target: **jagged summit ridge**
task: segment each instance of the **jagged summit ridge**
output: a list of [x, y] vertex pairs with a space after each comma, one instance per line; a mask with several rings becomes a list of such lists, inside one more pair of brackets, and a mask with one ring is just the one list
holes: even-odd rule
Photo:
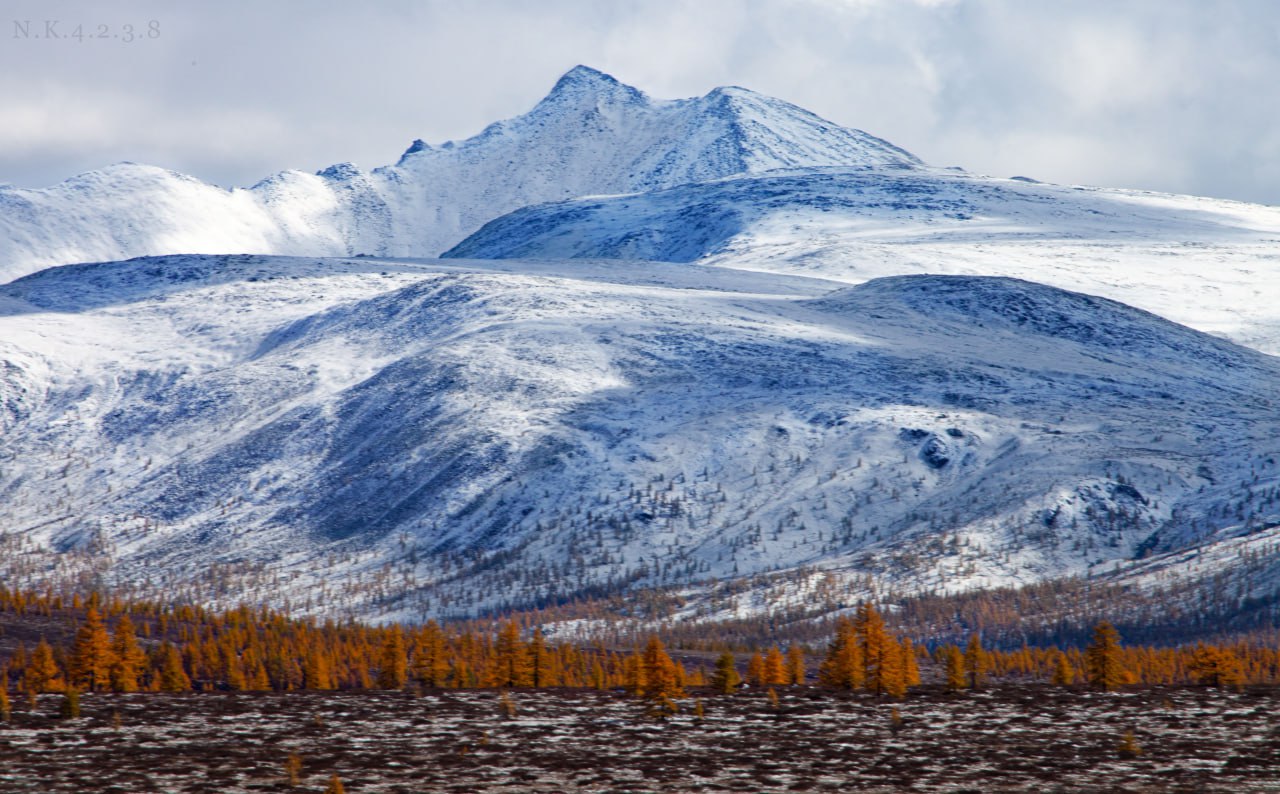
[[547, 96], [539, 104], [540, 106], [585, 98], [593, 99], [599, 101], [645, 102], [649, 100], [646, 94], [634, 87], [622, 83], [609, 74], [584, 65], [578, 65], [561, 76]]
[[638, 192], [780, 168], [840, 165], [915, 167], [916, 157], [866, 133], [840, 127], [788, 103], [738, 88], [720, 88], [694, 99], [658, 101], [598, 70], [579, 65], [561, 77], [548, 95], [524, 115], [492, 124], [470, 139], [433, 145], [417, 139], [394, 164], [366, 171], [344, 162], [312, 174], [285, 170], [249, 188], [226, 190], [174, 172], [134, 165], [121, 165], [88, 173], [41, 191], [0, 186], [0, 282], [46, 266], [171, 253], [260, 253], [267, 254], [436, 256], [499, 215], [533, 204], [582, 196]]

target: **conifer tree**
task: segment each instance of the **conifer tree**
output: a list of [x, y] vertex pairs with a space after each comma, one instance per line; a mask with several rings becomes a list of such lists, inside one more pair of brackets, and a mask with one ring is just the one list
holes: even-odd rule
[[897, 698], [905, 697], [907, 689], [907, 680], [906, 661], [904, 657], [904, 647], [890, 636], [886, 643], [886, 663], [881, 665], [879, 675], [884, 694]]
[[1198, 683], [1216, 687], [1239, 687], [1244, 681], [1242, 663], [1237, 655], [1229, 649], [1197, 643], [1188, 664], [1188, 671]]
[[901, 651], [903, 662], [904, 684], [907, 688], [920, 685], [921, 679], [915, 648], [910, 638], [904, 638], [901, 643]]
[[624, 658], [622, 665], [625, 687], [630, 694], [642, 697], [647, 689], [647, 684], [643, 662], [643, 653], [641, 649], [636, 648]]
[[858, 607], [855, 619], [855, 628], [863, 664], [863, 684], [868, 690], [877, 694], [905, 691], [905, 676], [902, 667], [901, 649], [898, 644], [886, 631], [882, 618], [874, 607], [865, 602]]
[[302, 684], [304, 688], [311, 690], [329, 690], [333, 688], [333, 673], [329, 655], [317, 640], [313, 640], [306, 649], [302, 667]]
[[753, 652], [749, 659], [747, 669], [747, 679], [750, 684], [755, 687], [762, 687], [765, 683], [765, 666], [764, 657], [758, 652]]
[[110, 680], [112, 690], [118, 692], [136, 692], [139, 686], [139, 676], [146, 667], [146, 655], [138, 645], [134, 627], [128, 613], [123, 613], [117, 622], [113, 634], [111, 646], [111, 655]]
[[181, 652], [173, 645], [166, 640], [159, 651], [160, 661], [160, 668], [157, 680], [160, 691], [173, 692], [183, 692], [190, 691], [192, 683], [184, 667]]
[[70, 679], [76, 685], [86, 687], [90, 692], [110, 688], [113, 657], [111, 649], [111, 639], [96, 608], [90, 607], [87, 611], [84, 622], [76, 632], [71, 661]]
[[763, 679], [765, 684], [770, 686], [787, 684], [789, 678], [787, 674], [785, 657], [777, 646], [771, 646], [764, 657], [764, 674]]
[[970, 688], [978, 689], [984, 682], [989, 665], [989, 657], [982, 645], [980, 637], [976, 633], [971, 635], [969, 642], [964, 654], [964, 672], [968, 679], [968, 684]]
[[841, 689], [856, 689], [864, 683], [864, 668], [860, 644], [854, 623], [847, 619], [841, 619], [837, 625], [836, 632], [828, 648], [827, 653], [819, 668], [819, 682], [824, 686]]
[[345, 794], [345, 790], [342, 782], [340, 778], [337, 774], [333, 774], [325, 791], [325, 794]]
[[535, 629], [528, 646], [528, 659], [529, 681], [531, 686], [537, 688], [551, 685], [551, 665], [552, 659], [540, 627]]
[[1057, 686], [1069, 686], [1074, 683], [1075, 677], [1075, 671], [1070, 662], [1066, 654], [1059, 649], [1054, 649], [1054, 666], [1051, 683]]
[[254, 655], [252, 662], [247, 666], [250, 671], [246, 684], [246, 688], [252, 691], [266, 691], [271, 689], [271, 684], [268, 672], [266, 666], [262, 660]]
[[7, 691], [7, 681], [0, 681], [0, 722], [7, 722], [11, 719], [12, 709], [11, 703]]
[[427, 623], [418, 634], [414, 655], [412, 673], [415, 680], [424, 686], [434, 688], [442, 687], [446, 684], [449, 672], [447, 651], [444, 634], [438, 623], [433, 620]]
[[7, 666], [7, 672], [20, 676], [22, 672], [27, 666], [29, 659], [24, 643], [19, 641], [15, 649], [13, 654], [9, 659]]
[[1119, 633], [1109, 622], [1103, 621], [1094, 628], [1093, 641], [1086, 651], [1087, 676], [1090, 685], [1109, 691], [1115, 690], [1126, 682], [1127, 678], [1122, 659]]
[[39, 693], [60, 691], [63, 687], [62, 675], [54, 656], [52, 648], [46, 640], [42, 637], [31, 656], [23, 675], [24, 687], [32, 692]]
[[249, 684], [242, 664], [239, 658], [234, 655], [230, 655], [227, 659], [224, 667], [223, 678], [228, 688], [234, 691], [243, 691], [249, 689]]
[[518, 687], [527, 685], [529, 676], [527, 651], [520, 637], [520, 627], [515, 621], [511, 620], [503, 624], [499, 631], [495, 648], [495, 661], [492, 685]]
[[398, 690], [405, 686], [407, 679], [407, 657], [405, 647], [403, 628], [396, 624], [388, 630], [385, 635], [379, 658], [378, 687], [382, 689]]
[[725, 694], [731, 693], [740, 684], [741, 680], [736, 668], [736, 660], [731, 652], [725, 651], [718, 657], [715, 669], [710, 682], [713, 689], [718, 692]]
[[943, 650], [945, 686], [948, 691], [955, 692], [964, 688], [966, 684], [965, 662], [963, 654], [956, 645], [948, 645]]
[[787, 664], [788, 682], [795, 685], [801, 685], [805, 683], [806, 675], [805, 656], [804, 649], [797, 644], [793, 644], [789, 649], [787, 655]]
[[665, 650], [660, 639], [655, 635], [648, 640], [642, 657], [643, 679], [644, 677], [643, 693], [647, 698], [654, 699], [676, 697], [682, 697], [683, 694], [677, 680], [676, 666]]

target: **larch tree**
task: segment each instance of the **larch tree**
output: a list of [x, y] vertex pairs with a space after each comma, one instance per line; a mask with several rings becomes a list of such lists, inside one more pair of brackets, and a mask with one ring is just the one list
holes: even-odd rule
[[73, 683], [92, 691], [108, 689], [111, 683], [111, 671], [113, 660], [110, 637], [96, 608], [91, 607], [87, 610], [84, 622], [76, 632], [71, 660], [70, 678]]
[[251, 660], [247, 660], [246, 665], [248, 672], [246, 683], [246, 688], [252, 691], [266, 691], [271, 689], [271, 682], [267, 668], [263, 660], [255, 654]]
[[787, 673], [785, 657], [777, 646], [771, 646], [764, 657], [764, 683], [771, 686], [789, 684], [789, 677]]
[[735, 657], [731, 652], [725, 651], [718, 657], [713, 675], [710, 682], [713, 689], [718, 692], [725, 694], [731, 693], [742, 681], [737, 671]]
[[1069, 686], [1073, 684], [1075, 680], [1075, 671], [1067, 655], [1059, 649], [1054, 649], [1053, 670], [1051, 679], [1051, 683], [1056, 686]]
[[1187, 671], [1200, 684], [1223, 688], [1241, 686], [1245, 680], [1242, 663], [1238, 656], [1231, 649], [1198, 643], [1192, 652]]
[[249, 689], [249, 684], [243, 664], [236, 655], [226, 656], [223, 674], [223, 679], [227, 687], [234, 691], [243, 691]]
[[520, 626], [513, 620], [505, 622], [500, 628], [495, 647], [495, 663], [493, 669], [493, 685], [501, 687], [514, 687], [527, 686], [529, 678], [528, 655], [520, 636]]
[[304, 688], [311, 690], [329, 690], [334, 688], [332, 662], [328, 652], [317, 638], [309, 643], [304, 652], [302, 667], [302, 684]]
[[1127, 682], [1128, 677], [1125, 671], [1121, 651], [1121, 643], [1119, 633], [1110, 622], [1104, 621], [1096, 626], [1093, 633], [1093, 640], [1086, 650], [1085, 658], [1089, 685], [1108, 691], [1113, 691]]
[[436, 688], [445, 686], [449, 671], [448, 656], [444, 634], [438, 623], [432, 619], [418, 632], [415, 645], [412, 669], [413, 678], [425, 687]]
[[874, 607], [865, 602], [859, 606], [854, 623], [863, 665], [863, 684], [868, 691], [883, 695], [891, 690], [896, 693], [905, 690], [900, 646], [886, 631], [882, 617]]
[[395, 625], [386, 631], [379, 656], [379, 664], [377, 680], [378, 688], [396, 690], [401, 689], [405, 686], [407, 679], [407, 657], [405, 646], [404, 632], [401, 626]]
[[181, 692], [190, 691], [192, 683], [184, 667], [181, 653], [177, 647], [166, 641], [159, 650], [159, 673], [156, 680], [161, 691], [172, 692]]
[[111, 642], [112, 657], [109, 675], [112, 690], [118, 692], [136, 692], [139, 687], [139, 677], [146, 668], [146, 655], [138, 645], [134, 625], [128, 614], [124, 612], [116, 623]]
[[535, 688], [544, 687], [552, 685], [552, 658], [545, 639], [540, 628], [535, 628], [527, 648], [528, 654], [529, 684]]
[[643, 652], [640, 648], [636, 648], [625, 657], [622, 664], [623, 677], [626, 689], [635, 696], [643, 696], [647, 689], [647, 681], [643, 661]]
[[684, 696], [679, 682], [675, 664], [666, 651], [660, 639], [655, 635], [648, 640], [641, 659], [644, 683], [642, 693], [646, 698], [657, 699]]
[[964, 656], [958, 647], [954, 645], [948, 645], [942, 650], [945, 686], [948, 691], [956, 692], [965, 688], [966, 682], [965, 661]]
[[788, 649], [787, 656], [787, 668], [788, 682], [795, 685], [804, 685], [806, 678], [806, 665], [804, 649], [799, 644], [794, 644]]
[[838, 622], [835, 634], [828, 647], [827, 652], [819, 668], [819, 682], [824, 686], [840, 689], [856, 689], [864, 683], [864, 668], [860, 644], [854, 623], [846, 618]]
[[921, 677], [915, 648], [910, 638], [904, 638], [901, 642], [901, 651], [903, 663], [903, 670], [904, 686], [908, 688], [920, 685]]
[[760, 687], [765, 685], [765, 661], [763, 656], [758, 652], [753, 652], [749, 658], [747, 668], [747, 681], [754, 687]]
[[880, 668], [880, 680], [883, 693], [899, 699], [905, 697], [908, 688], [906, 664], [903, 646], [890, 636], [887, 643], [886, 660]]
[[982, 645], [979, 635], [974, 632], [970, 638], [963, 657], [965, 674], [970, 688], [977, 689], [984, 683], [989, 666], [989, 657]]
[[23, 686], [27, 691], [41, 693], [61, 691], [64, 685], [61, 672], [54, 655], [53, 650], [49, 643], [42, 637], [31, 655], [23, 675]]

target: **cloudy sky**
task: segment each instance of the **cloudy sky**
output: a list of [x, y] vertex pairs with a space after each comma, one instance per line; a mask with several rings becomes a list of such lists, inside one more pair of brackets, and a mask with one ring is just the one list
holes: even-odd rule
[[224, 185], [249, 184], [283, 167], [313, 170], [347, 159], [367, 167], [393, 162], [414, 137], [436, 142], [469, 136], [489, 122], [528, 110], [567, 68], [584, 62], [663, 99], [699, 95], [719, 84], [738, 84], [794, 102], [837, 122], [882, 136], [932, 162], [1003, 176], [1019, 174], [1057, 182], [1150, 188], [1280, 204], [1280, 3], [1273, 0], [773, 0], [438, 0], [349, 3], [8, 2], [0, 3], [0, 181], [38, 187], [113, 161], [131, 160], [167, 166]]

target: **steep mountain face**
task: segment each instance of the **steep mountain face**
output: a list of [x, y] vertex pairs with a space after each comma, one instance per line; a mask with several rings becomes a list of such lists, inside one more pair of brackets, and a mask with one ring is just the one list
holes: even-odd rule
[[1053, 186], [1020, 179], [991, 179], [949, 169], [915, 168], [908, 171], [872, 168], [815, 168], [736, 177], [641, 194], [585, 198], [524, 208], [494, 220], [444, 255], [473, 258], [610, 258], [691, 262], [781, 273], [806, 274], [853, 283], [892, 275], [933, 273], [1013, 276], [1112, 298], [1267, 352], [1280, 354], [1280, 209], [1227, 201], [1133, 191]]
[[[1200, 544], [1252, 537], [1279, 522], [1280, 365], [1275, 359], [1111, 301], [1013, 279], [931, 276], [884, 278], [854, 287], [817, 279], [689, 265], [604, 262], [310, 260], [251, 257], [176, 257], [50, 269], [0, 288], [0, 422], [0, 546], [6, 582], [81, 576], [213, 600], [263, 599], [295, 608], [418, 617], [652, 585], [696, 583], [772, 572], [791, 584], [779, 598], [804, 598], [813, 576], [833, 577], [846, 592], [952, 590], [1141, 566]], [[762, 599], [741, 608], [766, 611], [782, 602]]]
[[417, 140], [395, 164], [365, 172], [351, 164], [339, 164], [313, 174], [285, 170], [248, 189], [225, 190], [164, 169], [125, 163], [91, 172], [42, 191], [0, 186], [0, 282], [53, 265], [175, 253], [256, 253], [302, 255], [353, 255], [436, 256], [491, 219], [525, 205], [594, 194], [646, 191], [697, 181], [778, 168], [830, 165], [888, 165], [908, 168], [918, 164], [916, 157], [868, 134], [836, 126], [793, 105], [739, 88], [719, 88], [698, 99], [658, 101], [597, 71], [579, 65], [562, 77], [549, 95], [523, 116], [491, 125], [475, 137], [434, 147]]

